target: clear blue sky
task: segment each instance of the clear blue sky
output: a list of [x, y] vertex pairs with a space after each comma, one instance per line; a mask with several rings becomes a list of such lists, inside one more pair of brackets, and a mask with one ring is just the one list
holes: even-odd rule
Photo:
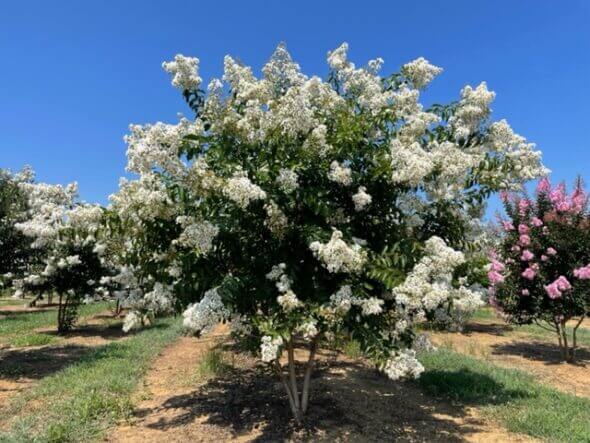
[[0, 16], [0, 166], [15, 170], [28, 163], [34, 167], [40, 180], [54, 183], [79, 182], [82, 199], [105, 203], [108, 195], [117, 189], [118, 178], [124, 174], [126, 148], [122, 139], [130, 123], [174, 121], [178, 112], [189, 112], [160, 65], [178, 52], [201, 58], [201, 76], [206, 80], [221, 73], [223, 55], [230, 53], [259, 70], [278, 43], [283, 40], [306, 73], [326, 74], [325, 53], [346, 40], [351, 46], [350, 56], [358, 65], [378, 56], [385, 58], [385, 73], [397, 70], [400, 65], [422, 55], [445, 70], [424, 95], [425, 103], [455, 100], [463, 86], [485, 80], [496, 93], [495, 118], [507, 118], [515, 130], [538, 144], [555, 179], [571, 181], [578, 172], [590, 179], [590, 146], [588, 116], [590, 101], [590, 2], [579, 0], [560, 1], [518, 0], [374, 1], [234, 1], [217, 2], [179, 1], [3, 1]]

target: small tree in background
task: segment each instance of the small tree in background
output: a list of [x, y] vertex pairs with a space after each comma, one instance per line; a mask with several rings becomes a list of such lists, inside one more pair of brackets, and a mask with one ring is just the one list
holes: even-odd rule
[[103, 216], [103, 209], [98, 206], [76, 203], [77, 185], [73, 184], [66, 186], [27, 182], [22, 182], [19, 187], [27, 197], [28, 216], [14, 227], [28, 237], [32, 247], [43, 251], [42, 258], [36, 266], [30, 266], [26, 276], [21, 280], [13, 282], [16, 286], [29, 292], [41, 295], [57, 294], [59, 300], [58, 317], [58, 332], [63, 333], [71, 329], [76, 320], [79, 305], [85, 299], [93, 299], [96, 290], [100, 288], [100, 280], [111, 271], [103, 257], [106, 248], [99, 239]]
[[[576, 333], [583, 320], [590, 312], [590, 218], [587, 208], [587, 198], [579, 178], [571, 194], [567, 195], [564, 183], [552, 188], [548, 179], [544, 178], [538, 183], [535, 200], [526, 195], [504, 194], [503, 198], [507, 219], [501, 221], [504, 235], [501, 247], [492, 261], [488, 275], [491, 285], [491, 302], [512, 322], [518, 324], [534, 323], [556, 332], [564, 361], [574, 362], [577, 343]], [[570, 335], [566, 326], [570, 320], [575, 321]]]
[[[123, 182], [119, 193], [110, 198], [117, 221], [132, 230], [124, 257], [138, 276], [130, 284], [144, 286], [146, 297], [158, 283], [181, 305], [193, 302], [184, 313], [186, 327], [204, 334], [220, 321], [231, 320], [234, 330], [246, 334], [258, 344], [260, 358], [275, 372], [284, 385], [294, 417], [300, 422], [308, 407], [310, 382], [317, 349], [326, 338], [341, 333], [358, 340], [365, 355], [393, 379], [418, 376], [423, 370], [413, 351], [414, 325], [428, 318], [446, 321], [457, 311], [479, 305], [479, 295], [464, 277], [466, 258], [459, 250], [467, 247], [470, 219], [491, 192], [517, 187], [522, 181], [544, 174], [539, 152], [511, 130], [506, 121], [491, 123], [489, 105], [495, 96], [483, 83], [476, 88], [465, 87], [458, 102], [423, 110], [418, 94], [441, 70], [421, 58], [403, 66], [401, 72], [385, 77], [379, 75], [383, 59], [371, 60], [366, 67], [357, 68], [348, 60], [346, 43], [328, 54], [329, 79], [305, 76], [281, 44], [257, 79], [250, 68], [226, 56], [223, 80], [213, 79], [204, 93], [198, 73], [198, 59], [179, 55], [164, 66], [196, 115], [194, 122], [184, 118], [177, 124], [132, 125], [128, 141], [128, 170], [140, 174], [139, 180]], [[297, 343], [309, 347], [302, 384], [298, 384], [293, 351]], [[285, 350], [288, 362], [286, 372], [278, 360]]]
[[[15, 280], [19, 281], [25, 274], [29, 268], [37, 263], [43, 250], [31, 247], [31, 242], [15, 225], [26, 220], [28, 213], [28, 199], [22, 188], [22, 183], [33, 183], [34, 175], [30, 168], [24, 168], [21, 172], [14, 174], [7, 170], [0, 170], [0, 288], [10, 285]], [[22, 291], [16, 294], [22, 295]]]

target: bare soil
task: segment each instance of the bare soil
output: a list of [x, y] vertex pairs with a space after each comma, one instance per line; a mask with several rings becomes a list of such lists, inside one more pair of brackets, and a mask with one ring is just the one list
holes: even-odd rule
[[[132, 418], [114, 430], [108, 438], [108, 442], [235, 442], [315, 441], [358, 442], [407, 441], [416, 442], [528, 442], [534, 440], [507, 432], [484, 419], [476, 408], [465, 408], [425, 396], [413, 383], [392, 382], [365, 365], [341, 356], [321, 352], [312, 385], [310, 410], [303, 427], [298, 428], [293, 425], [285, 394], [280, 383], [251, 357], [237, 353], [231, 342], [217, 330], [216, 336], [203, 339], [184, 337], [166, 349], [155, 362], [137, 395], [138, 405]], [[207, 380], [199, 380], [195, 375], [199, 362], [212, 346], [220, 346], [226, 350], [231, 366], [223, 375]], [[296, 355], [298, 362], [306, 359], [306, 352], [298, 351]]]
[[559, 348], [556, 342], [534, 338], [500, 321], [471, 321], [462, 333], [455, 333], [439, 332], [432, 335], [433, 342], [439, 346], [447, 346], [459, 352], [488, 360], [501, 366], [521, 369], [534, 375], [541, 383], [545, 383], [565, 392], [590, 397], [590, 348], [582, 346], [577, 350], [577, 360], [574, 364], [570, 364], [562, 362]]

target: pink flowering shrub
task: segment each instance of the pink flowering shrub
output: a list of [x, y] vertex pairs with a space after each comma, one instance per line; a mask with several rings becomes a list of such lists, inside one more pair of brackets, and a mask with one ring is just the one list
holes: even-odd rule
[[[488, 274], [491, 305], [502, 312], [512, 322], [518, 324], [536, 323], [556, 331], [564, 360], [572, 362], [575, 358], [577, 329], [590, 312], [590, 215], [587, 208], [587, 197], [579, 179], [570, 195], [563, 184], [552, 187], [548, 179], [544, 178], [538, 184], [534, 200], [525, 195], [502, 195], [507, 218], [500, 220], [500, 228], [503, 232], [503, 242], [492, 258]], [[575, 320], [570, 333], [566, 327], [566, 322]]]

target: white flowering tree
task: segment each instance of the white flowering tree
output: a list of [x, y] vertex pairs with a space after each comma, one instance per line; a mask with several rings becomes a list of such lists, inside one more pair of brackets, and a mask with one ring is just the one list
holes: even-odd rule
[[110, 272], [110, 267], [103, 257], [106, 247], [100, 241], [100, 232], [103, 216], [103, 210], [100, 206], [77, 203], [77, 187], [75, 183], [66, 186], [37, 183], [30, 181], [20, 181], [19, 188], [27, 197], [27, 217], [13, 226], [28, 238], [32, 248], [42, 251], [39, 261], [30, 264], [24, 277], [13, 281], [15, 290], [50, 296], [56, 293], [59, 303], [57, 332], [64, 333], [71, 329], [76, 320], [78, 307], [84, 299], [92, 300], [100, 288], [100, 280]]
[[22, 188], [22, 183], [31, 183], [35, 179], [32, 170], [27, 167], [16, 174], [4, 169], [0, 169], [0, 252], [0, 289], [7, 286], [14, 280], [18, 280], [26, 274], [28, 268], [38, 260], [39, 250], [30, 247], [30, 240], [14, 225], [27, 219], [28, 213], [28, 200]]
[[[416, 322], [449, 316], [451, 310], [471, 309], [479, 304], [479, 296], [462, 276], [468, 266], [462, 251], [468, 241], [469, 211], [480, 206], [490, 192], [512, 188], [545, 172], [538, 152], [503, 121], [491, 123], [489, 106], [495, 96], [484, 85], [464, 88], [457, 103], [425, 110], [419, 103], [419, 94], [441, 70], [421, 58], [403, 66], [400, 73], [384, 77], [379, 74], [383, 60], [373, 60], [360, 69], [347, 59], [346, 43], [328, 54], [329, 79], [305, 76], [281, 44], [256, 78], [251, 68], [225, 57], [223, 78], [212, 80], [204, 92], [201, 88], [197, 59], [180, 55], [163, 66], [196, 114], [195, 120], [182, 119], [178, 124], [133, 125], [128, 138], [128, 170], [139, 174], [139, 180], [123, 183], [120, 192], [112, 197], [112, 211], [133, 230], [127, 250], [144, 258], [136, 269], [142, 281], [166, 286], [179, 304], [194, 301], [184, 313], [185, 326], [204, 334], [220, 321], [231, 320], [235, 331], [257, 339], [261, 360], [276, 372], [285, 388], [294, 417], [300, 422], [308, 407], [311, 376], [317, 347], [334, 333], [356, 338], [367, 356], [392, 379], [418, 376], [423, 370], [412, 347]], [[294, 352], [296, 345], [310, 348], [301, 384], [297, 379]], [[280, 362], [286, 351], [286, 369]]]

